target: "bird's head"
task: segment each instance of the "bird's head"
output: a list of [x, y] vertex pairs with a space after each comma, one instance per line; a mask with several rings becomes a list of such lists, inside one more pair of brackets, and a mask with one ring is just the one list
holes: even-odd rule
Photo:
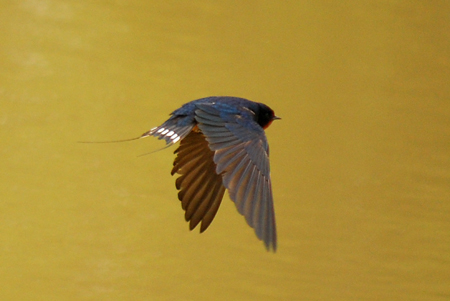
[[257, 110], [255, 112], [256, 120], [259, 125], [263, 128], [265, 129], [270, 126], [271, 122], [275, 120], [281, 119], [281, 118], [275, 115], [273, 110], [269, 107], [268, 106], [261, 103], [259, 103], [258, 106]]

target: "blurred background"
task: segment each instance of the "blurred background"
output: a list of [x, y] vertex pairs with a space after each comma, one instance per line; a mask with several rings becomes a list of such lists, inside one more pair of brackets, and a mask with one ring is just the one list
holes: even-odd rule
[[[0, 3], [0, 268], [0, 300], [448, 300], [450, 296], [450, 5], [449, 1], [191, 1], [19, 0]], [[227, 196], [210, 228], [204, 234], [188, 230], [170, 173], [175, 147], [141, 157], [137, 157], [162, 147], [165, 143], [151, 138], [118, 144], [80, 144], [76, 141], [102, 141], [135, 137], [166, 120], [169, 113], [188, 101], [211, 95], [239, 96], [270, 105], [282, 119], [266, 130], [271, 149], [271, 164], [279, 244], [277, 254], [267, 252]]]

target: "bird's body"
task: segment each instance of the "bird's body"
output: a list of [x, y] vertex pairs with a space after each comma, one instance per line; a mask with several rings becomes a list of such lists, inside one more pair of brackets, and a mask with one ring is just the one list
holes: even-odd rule
[[180, 174], [176, 181], [176, 186], [179, 191], [178, 196], [185, 211], [185, 219], [189, 221], [191, 230], [201, 222], [201, 232], [207, 229], [214, 217], [221, 203], [225, 190], [228, 191], [239, 212], [245, 216], [247, 222], [255, 231], [258, 238], [263, 240], [267, 249], [276, 250], [277, 242], [269, 162], [269, 147], [264, 131], [276, 117], [271, 109], [263, 104], [236, 97], [208, 97], [189, 102], [173, 112], [167, 121], [145, 133], [141, 137], [154, 136], [164, 140], [170, 145], [180, 141], [180, 147], [174, 152], [177, 154], [171, 174]]

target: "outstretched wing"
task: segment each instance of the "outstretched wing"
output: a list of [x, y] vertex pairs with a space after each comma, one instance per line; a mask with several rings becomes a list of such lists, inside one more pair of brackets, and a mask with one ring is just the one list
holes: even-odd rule
[[222, 181], [221, 175], [215, 173], [216, 165], [213, 160], [214, 152], [210, 150], [203, 134], [198, 131], [191, 131], [181, 142], [179, 148], [174, 152], [177, 154], [172, 171], [172, 175], [176, 173], [182, 175], [176, 179], [176, 188], [179, 190], [178, 197], [182, 203], [182, 207], [185, 211], [185, 217], [186, 221], [190, 221], [190, 230], [194, 229], [201, 220], [201, 227], [200, 232], [205, 231], [211, 223], [214, 218], [221, 203], [225, 190]]
[[275, 219], [270, 175], [269, 158], [269, 148], [264, 131], [253, 119], [252, 111], [242, 108], [238, 110], [224, 104], [217, 103], [213, 104], [197, 104], [198, 110], [195, 111], [195, 118], [201, 131], [205, 136], [210, 148], [214, 153], [214, 161], [216, 165], [216, 174], [222, 175], [223, 185], [228, 189], [230, 197], [234, 202], [239, 212], [245, 217], [247, 222], [255, 231], [258, 238], [264, 241], [266, 248], [276, 250], [277, 243]]
[[140, 137], [154, 136], [160, 139], [164, 139], [168, 147], [181, 140], [179, 148], [174, 152], [177, 154], [171, 174], [180, 174], [176, 181], [176, 188], [179, 190], [178, 197], [182, 203], [182, 207], [185, 211], [185, 217], [186, 221], [190, 221], [190, 229], [193, 229], [201, 222], [200, 232], [205, 231], [211, 223], [215, 216], [222, 200], [226, 188], [222, 185], [222, 177], [215, 172], [216, 166], [213, 160], [214, 152], [210, 150], [204, 136], [199, 130], [195, 130], [196, 122], [192, 114], [187, 114], [190, 112], [178, 112], [180, 109], [171, 114], [174, 115], [161, 125], [150, 130]]

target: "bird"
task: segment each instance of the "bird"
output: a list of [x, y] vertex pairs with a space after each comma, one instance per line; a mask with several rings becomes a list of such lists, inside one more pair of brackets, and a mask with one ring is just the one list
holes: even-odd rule
[[277, 248], [277, 236], [269, 160], [269, 145], [264, 131], [274, 120], [281, 119], [275, 115], [273, 110], [266, 105], [243, 98], [227, 96], [211, 96], [188, 102], [170, 114], [170, 118], [159, 126], [152, 128], [136, 139], [152, 136], [166, 141], [166, 148], [180, 141], [179, 147], [173, 153], [177, 154], [170, 174], [178, 176], [175, 182], [179, 200], [185, 213], [185, 217], [191, 231], [200, 223], [200, 234], [210, 226], [219, 208], [226, 190], [237, 209], [245, 218], [249, 226], [253, 228], [258, 239], [263, 241], [266, 249], [275, 252]]

